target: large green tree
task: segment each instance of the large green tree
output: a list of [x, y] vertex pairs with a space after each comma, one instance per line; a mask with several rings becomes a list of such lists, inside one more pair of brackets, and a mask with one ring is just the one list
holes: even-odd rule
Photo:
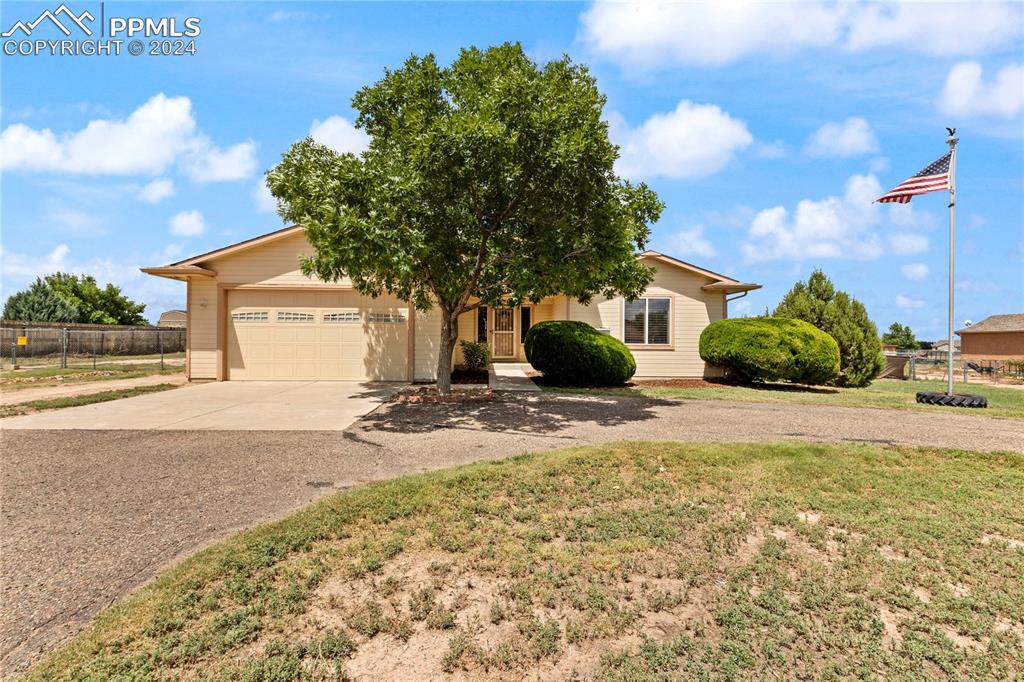
[[358, 125], [370, 135], [369, 148], [360, 155], [336, 153], [308, 138], [295, 144], [266, 178], [284, 220], [304, 224], [315, 254], [301, 262], [303, 271], [331, 282], [347, 275], [361, 294], [377, 295], [387, 290], [423, 311], [437, 306], [441, 319], [438, 390], [447, 394], [459, 315], [482, 305], [513, 305], [562, 292], [584, 303], [597, 294], [637, 297], [652, 279], [652, 270], [636, 262], [635, 251], [643, 249], [664, 205], [647, 186], [620, 179], [612, 169], [618, 154], [601, 114], [605, 101], [588, 69], [564, 57], [538, 67], [516, 43], [486, 49], [465, 48], [451, 66], [440, 66], [433, 55], [412, 58], [354, 96]]
[[60, 296], [41, 278], [37, 278], [28, 288], [12, 295], [6, 300], [3, 310], [2, 317], [6, 320], [13, 320], [47, 322], [77, 322], [80, 313], [75, 307]]
[[894, 321], [887, 331], [882, 336], [882, 343], [894, 345], [898, 350], [917, 350], [920, 345], [910, 327]]
[[58, 272], [45, 278], [47, 285], [58, 295], [78, 310], [77, 322], [96, 324], [121, 325], [143, 325], [147, 323], [143, 315], [145, 304], [136, 303], [123, 294], [120, 288], [109, 283], [101, 288], [94, 277], [89, 275], [76, 275]]
[[867, 386], [886, 365], [877, 329], [862, 303], [845, 292], [836, 289], [827, 276], [820, 270], [815, 270], [806, 282], [798, 282], [784, 297], [773, 313], [777, 317], [800, 319], [809, 322], [832, 336], [840, 346], [841, 368], [845, 384], [856, 387]]

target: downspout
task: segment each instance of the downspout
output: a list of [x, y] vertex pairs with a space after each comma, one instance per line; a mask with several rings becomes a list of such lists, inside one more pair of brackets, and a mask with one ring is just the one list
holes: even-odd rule
[[724, 316], [727, 320], [728, 316], [728, 304], [733, 301], [738, 300], [746, 296], [750, 291], [743, 291], [731, 298], [727, 294], [724, 298], [725, 302], [725, 307]]

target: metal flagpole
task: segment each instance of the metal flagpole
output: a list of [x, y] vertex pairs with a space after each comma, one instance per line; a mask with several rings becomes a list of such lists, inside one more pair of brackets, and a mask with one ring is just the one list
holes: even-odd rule
[[953, 396], [954, 375], [953, 370], [954, 342], [954, 247], [955, 205], [955, 176], [956, 146], [959, 140], [954, 137], [956, 129], [950, 129], [950, 135], [947, 141], [951, 151], [949, 165], [949, 264], [948, 301], [948, 335], [947, 358], [947, 395]]

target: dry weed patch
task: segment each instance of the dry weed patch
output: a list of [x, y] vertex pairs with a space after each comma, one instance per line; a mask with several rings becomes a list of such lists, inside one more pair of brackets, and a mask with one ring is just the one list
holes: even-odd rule
[[1024, 553], [1007, 540], [1024, 536], [1017, 492], [1024, 487], [1024, 460], [1018, 455], [799, 444], [697, 445], [676, 443], [626, 443], [540, 454], [401, 479], [334, 496], [297, 514], [199, 553], [149, 587], [101, 615], [92, 628], [34, 670], [35, 678], [90, 678], [251, 680], [336, 679], [552, 679], [644, 680], [790, 677], [831, 678], [888, 676], [1001, 679], [1024, 675]]

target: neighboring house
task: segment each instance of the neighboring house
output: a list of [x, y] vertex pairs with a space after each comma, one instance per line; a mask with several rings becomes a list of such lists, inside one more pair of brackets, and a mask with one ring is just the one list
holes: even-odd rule
[[[142, 268], [145, 273], [187, 281], [187, 363], [190, 379], [230, 379], [435, 380], [441, 321], [437, 309], [410, 315], [408, 303], [388, 294], [373, 298], [361, 295], [346, 281], [328, 283], [307, 277], [298, 270], [298, 255], [313, 253], [301, 226], [293, 226], [165, 266]], [[564, 296], [551, 296], [537, 303], [511, 308], [483, 307], [464, 314], [459, 321], [459, 339], [487, 341], [495, 361], [525, 361], [522, 344], [527, 328], [544, 320], [582, 320], [626, 342], [636, 357], [638, 377], [699, 377], [718, 373], [698, 357], [698, 336], [709, 323], [727, 316], [728, 295], [760, 288], [648, 250], [637, 257], [657, 268], [656, 278], [643, 297], [633, 302], [599, 297], [586, 307]], [[455, 363], [462, 361], [457, 347]]]
[[980, 322], [956, 331], [961, 338], [960, 342], [962, 355], [965, 360], [1024, 360], [1024, 313], [995, 315], [990, 316]]
[[157, 327], [164, 328], [185, 328], [187, 324], [187, 312], [183, 310], [169, 310], [162, 313], [157, 323]]
[[[946, 352], [948, 348], [948, 338], [931, 343], [930, 350], [935, 351]], [[959, 339], [954, 339], [954, 353], [959, 352], [961, 347], [961, 343]]]

